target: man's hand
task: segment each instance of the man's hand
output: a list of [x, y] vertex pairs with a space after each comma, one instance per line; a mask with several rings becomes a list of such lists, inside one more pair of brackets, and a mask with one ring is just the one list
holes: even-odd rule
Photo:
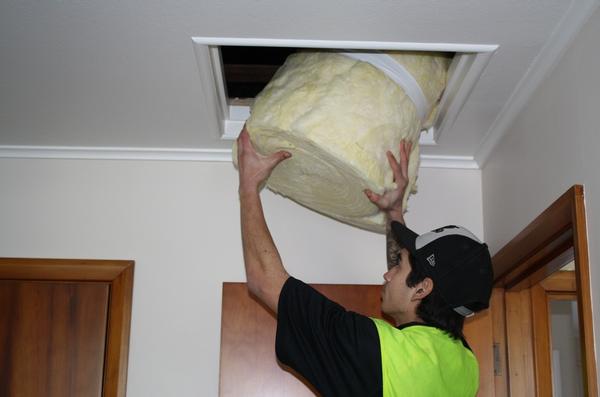
[[263, 183], [267, 180], [274, 168], [282, 161], [290, 157], [290, 153], [286, 151], [280, 151], [267, 156], [263, 156], [256, 152], [250, 140], [249, 134], [245, 126], [237, 139], [238, 155], [239, 181], [239, 193], [254, 193], [258, 192]]
[[365, 189], [365, 193], [369, 200], [376, 205], [379, 209], [385, 213], [389, 220], [395, 220], [404, 223], [402, 205], [403, 199], [408, 182], [408, 160], [412, 147], [412, 143], [408, 143], [403, 139], [400, 144], [400, 162], [397, 161], [393, 154], [389, 151], [386, 153], [390, 167], [392, 170], [396, 187], [387, 191], [381, 195], [375, 193], [368, 189]]
[[408, 159], [413, 145], [402, 140], [400, 143], [400, 161], [399, 163], [390, 151], [386, 153], [389, 164], [392, 170], [396, 187], [385, 192], [381, 195], [375, 193], [368, 189], [365, 189], [365, 193], [371, 202], [373, 202], [386, 216], [386, 247], [387, 267], [389, 269], [398, 264], [400, 257], [400, 250], [401, 248], [394, 237], [394, 234], [391, 228], [391, 222], [396, 221], [404, 224], [402, 204], [406, 188], [408, 184]]

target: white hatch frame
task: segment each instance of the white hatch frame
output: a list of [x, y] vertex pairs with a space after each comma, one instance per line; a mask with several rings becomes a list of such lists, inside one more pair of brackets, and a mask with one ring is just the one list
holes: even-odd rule
[[[420, 137], [420, 145], [435, 145], [442, 133], [451, 128], [479, 78], [499, 45], [481, 44], [391, 42], [311, 40], [243, 38], [209, 37], [192, 37], [198, 65], [201, 75], [201, 83], [208, 102], [213, 104], [220, 120], [220, 137], [224, 140], [235, 140], [245, 121], [250, 116], [250, 107], [237, 104], [230, 104], [226, 93], [223, 68], [219, 47], [224, 46], [268, 47], [284, 47], [353, 50], [388, 50], [453, 52], [455, 56], [450, 66], [448, 83], [441, 100], [438, 114], [431, 128]], [[211, 73], [201, 73], [208, 69]]]

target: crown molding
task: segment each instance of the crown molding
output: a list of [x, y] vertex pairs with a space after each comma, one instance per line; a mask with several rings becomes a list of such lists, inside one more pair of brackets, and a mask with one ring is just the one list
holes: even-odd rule
[[[211, 162], [231, 162], [232, 153], [231, 149], [192, 149], [109, 147], [81, 147], [59, 146], [0, 146], [0, 158], [27, 159], [68, 159], [91, 160], [136, 160], [159, 161], [188, 161]], [[479, 169], [472, 156], [451, 156], [421, 155], [420, 167], [427, 168], [472, 169]]]
[[420, 157], [420, 168], [435, 168], [458, 169], [479, 169], [478, 164], [472, 156], [456, 156], [434, 155], [428, 155], [422, 154]]
[[0, 158], [43, 159], [70, 159], [93, 160], [139, 160], [162, 161], [195, 161], [222, 162], [231, 161], [231, 149], [191, 149], [169, 148], [144, 148], [122, 147], [82, 147], [60, 146], [0, 146]]
[[558, 63], [572, 41], [599, 4], [598, 0], [572, 1], [569, 9], [558, 24], [544, 46], [535, 58], [496, 118], [485, 135], [474, 156], [479, 168], [483, 168], [493, 150], [507, 132], [513, 122], [529, 101], [540, 84], [551, 72]]

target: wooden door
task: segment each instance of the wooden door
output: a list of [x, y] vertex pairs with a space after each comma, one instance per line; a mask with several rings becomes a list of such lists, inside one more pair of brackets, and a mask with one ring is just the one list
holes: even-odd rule
[[[223, 283], [221, 343], [220, 378], [220, 396], [266, 397], [273, 396], [314, 396], [315, 394], [306, 381], [289, 369], [280, 367], [276, 359], [274, 347], [275, 343], [276, 321], [272, 313], [249, 295], [245, 283]], [[465, 327], [465, 334], [480, 363], [480, 387], [479, 396], [494, 396], [494, 376], [492, 348], [493, 341], [492, 328], [492, 312], [487, 310], [469, 319]], [[320, 292], [350, 310], [372, 317], [383, 317], [380, 308], [381, 285], [342, 285], [321, 284], [313, 286]]]
[[71, 283], [7, 280], [0, 280], [0, 323], [7, 326], [0, 327], [0, 350], [5, 358], [0, 361], [0, 396], [100, 396], [101, 392], [108, 300], [108, 286], [95, 283]]
[[124, 261], [96, 261], [0, 259], [0, 358], [0, 397], [75, 396], [79, 397], [124, 396], [130, 311], [133, 263]]

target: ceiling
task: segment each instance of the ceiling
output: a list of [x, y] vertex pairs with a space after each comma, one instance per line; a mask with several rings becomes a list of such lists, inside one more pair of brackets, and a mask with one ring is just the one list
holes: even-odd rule
[[473, 44], [498, 45], [497, 49], [474, 87], [451, 128], [445, 130], [435, 146], [423, 146], [424, 165], [474, 168], [482, 166], [495, 144], [596, 6], [597, 0], [510, 0], [361, 1], [306, 0], [302, 2], [284, 2], [280, 0], [225, 1], [121, 0], [92, 1], [88, 0], [13, 0], [0, 3], [0, 157], [144, 158], [178, 160], [228, 160], [231, 142], [220, 138], [220, 122], [201, 85], [203, 71], [198, 68], [192, 37], [243, 38]]

